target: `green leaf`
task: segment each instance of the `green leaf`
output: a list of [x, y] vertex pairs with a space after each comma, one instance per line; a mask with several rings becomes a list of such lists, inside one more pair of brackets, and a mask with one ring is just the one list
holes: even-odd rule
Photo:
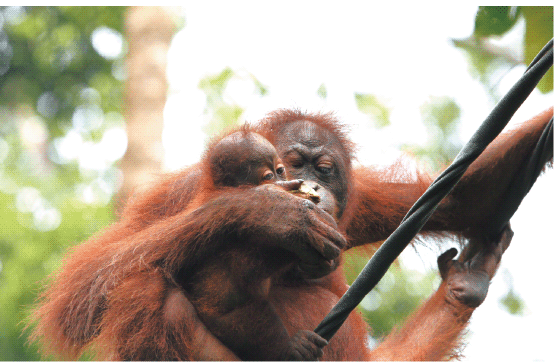
[[327, 96], [327, 90], [324, 84], [321, 84], [317, 91], [317, 95], [321, 98], [325, 100]]
[[511, 289], [509, 291], [500, 301], [501, 306], [505, 309], [511, 314], [516, 315], [522, 315], [525, 307], [524, 301]]
[[266, 86], [262, 83], [254, 76], [251, 74], [250, 73], [250, 77], [254, 83], [256, 90], [261, 96], [266, 96], [268, 93], [269, 92], [267, 86]]
[[427, 126], [435, 125], [448, 134], [453, 132], [450, 128], [455, 121], [457, 121], [461, 114], [461, 110], [457, 103], [452, 98], [444, 96], [442, 97], [433, 97], [433, 96], [419, 108], [422, 115], [424, 122]]
[[370, 116], [374, 123], [377, 128], [382, 128], [386, 126], [390, 125], [390, 112], [383, 102], [378, 99], [375, 95], [369, 94], [355, 93], [355, 99], [358, 110], [363, 113]]
[[222, 130], [231, 128], [239, 123], [239, 119], [244, 112], [243, 108], [237, 105], [231, 105], [222, 103], [215, 107], [209, 107], [214, 110], [212, 118], [208, 124], [204, 128], [205, 132], [211, 135], [216, 134]]
[[520, 11], [518, 7], [502, 6], [480, 6], [475, 18], [475, 23], [474, 34], [478, 37], [485, 37], [493, 35], [501, 35], [505, 33], [513, 27], [517, 21]]
[[225, 88], [229, 80], [233, 77], [235, 73], [231, 68], [227, 67], [217, 75], [207, 76], [205, 78], [201, 79], [199, 83], [198, 88], [206, 92], [215, 93], [221, 94]]
[[[526, 65], [530, 63], [536, 55], [553, 36], [553, 6], [531, 6], [529, 7], [522, 7], [521, 9], [526, 22], [526, 28], [524, 42], [525, 46], [524, 51], [524, 57]], [[553, 90], [553, 69], [551, 67], [539, 83], [537, 87], [543, 93], [547, 93]]]

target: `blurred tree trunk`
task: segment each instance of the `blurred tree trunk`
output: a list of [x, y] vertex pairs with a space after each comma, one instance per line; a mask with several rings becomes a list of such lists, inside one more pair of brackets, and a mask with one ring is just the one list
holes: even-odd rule
[[162, 134], [163, 124], [163, 110], [165, 105], [168, 85], [166, 78], [166, 72], [167, 54], [171, 39], [176, 29], [175, 23], [171, 15], [163, 7], [130, 7], [125, 17], [125, 30], [129, 48], [126, 62], [127, 76], [124, 103], [128, 142], [127, 150], [120, 164], [124, 179], [118, 197], [118, 202], [120, 206], [134, 189], [147, 183], [152, 177], [160, 172], [163, 159]]

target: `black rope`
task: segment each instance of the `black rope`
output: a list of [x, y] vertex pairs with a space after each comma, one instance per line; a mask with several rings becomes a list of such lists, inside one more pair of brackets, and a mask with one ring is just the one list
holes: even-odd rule
[[[335, 334], [350, 313], [373, 288], [383, 276], [393, 262], [421, 229], [442, 200], [452, 189], [460, 179], [469, 166], [499, 134], [553, 63], [552, 39], [536, 57], [521, 78], [500, 101], [452, 163], [429, 187], [408, 212], [398, 227], [379, 248], [347, 291], [314, 331], [327, 340]], [[544, 143], [535, 149], [524, 174], [512, 183], [507, 203], [509, 209], [497, 218], [494, 224], [498, 231], [506, 224], [517, 208], [539, 174], [542, 167], [540, 162], [552, 157], [552, 119], [538, 144]]]

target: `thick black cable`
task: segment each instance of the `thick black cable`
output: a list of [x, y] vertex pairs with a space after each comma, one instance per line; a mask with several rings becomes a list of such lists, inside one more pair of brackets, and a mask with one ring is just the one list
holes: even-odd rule
[[[499, 134], [553, 63], [552, 39], [533, 61], [527, 70], [520, 79], [495, 107], [467, 144], [463, 148], [450, 166], [431, 184], [427, 190], [416, 202], [408, 212], [399, 226], [379, 248], [347, 291], [314, 331], [327, 340], [333, 336], [347, 318], [350, 313], [379, 281], [393, 262], [421, 229], [437, 207], [439, 203], [454, 187], [469, 166]], [[550, 145], [552, 145], [552, 132], [550, 127]], [[518, 187], [519, 182], [514, 182], [514, 187]], [[544, 140], [548, 142], [548, 131]], [[497, 224], [502, 224], [502, 220], [498, 220]], [[539, 153], [537, 160], [542, 159]]]

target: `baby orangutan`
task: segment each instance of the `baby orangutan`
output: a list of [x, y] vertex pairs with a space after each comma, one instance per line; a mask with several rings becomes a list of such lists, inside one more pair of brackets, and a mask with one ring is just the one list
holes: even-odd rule
[[[298, 266], [301, 261], [297, 255], [276, 243], [255, 241], [246, 239], [238, 233], [228, 236], [229, 241], [215, 254], [208, 256], [198, 265], [181, 274], [180, 282], [186, 291], [200, 318], [211, 332], [224, 344], [243, 360], [314, 360], [323, 355], [322, 349], [328, 342], [312, 331], [302, 330], [291, 337], [268, 297], [273, 280], [286, 273], [302, 272]], [[206, 165], [208, 178], [205, 188], [213, 188], [213, 191], [232, 190], [226, 188], [249, 187], [270, 183], [318, 203], [318, 196], [310, 187], [302, 186], [303, 180], [286, 181], [285, 169], [272, 144], [260, 135], [244, 128], [223, 138], [208, 148], [202, 164]]]

